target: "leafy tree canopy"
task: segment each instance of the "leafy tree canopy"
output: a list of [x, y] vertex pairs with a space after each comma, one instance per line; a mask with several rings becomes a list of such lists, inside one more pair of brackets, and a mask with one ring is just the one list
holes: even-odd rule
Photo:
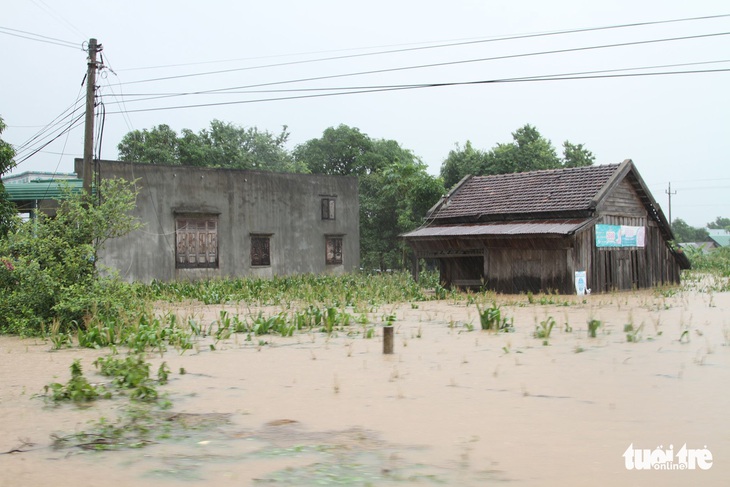
[[708, 232], [703, 228], [696, 228], [691, 226], [683, 220], [677, 217], [671, 224], [671, 228], [676, 240], [677, 241], [682, 243], [689, 242], [700, 242], [705, 241], [708, 237]]
[[310, 140], [298, 146], [294, 151], [295, 162], [306, 166], [313, 173], [337, 175], [357, 175], [359, 179], [361, 264], [366, 269], [376, 269], [401, 268], [406, 248], [397, 235], [419, 227], [427, 211], [444, 192], [442, 181], [428, 174], [426, 170], [427, 166], [409, 150], [403, 148], [395, 140], [373, 139], [356, 128], [342, 125], [326, 129], [321, 138]]
[[279, 135], [252, 127], [246, 128], [218, 120], [213, 120], [208, 129], [203, 129], [197, 133], [189, 129], [183, 129], [179, 135], [167, 125], [162, 124], [149, 130], [136, 130], [126, 134], [118, 146], [120, 160], [154, 164], [166, 164], [292, 172], [305, 172], [306, 168], [295, 163], [285, 146], [289, 136], [285, 125]]
[[[312, 173], [336, 175], [360, 175], [372, 173], [383, 167], [387, 159], [387, 155], [382, 153], [383, 147], [378, 150], [374, 149], [372, 140], [358, 129], [341, 124], [336, 128], [330, 127], [325, 130], [321, 138], [310, 140], [296, 147], [293, 153], [295, 161], [306, 166]], [[397, 146], [397, 142], [391, 141]]]
[[441, 169], [441, 175], [447, 188], [451, 187], [468, 174], [477, 175], [490, 175], [546, 169], [551, 169], [586, 166], [594, 164], [595, 156], [581, 144], [575, 144], [565, 141], [563, 145], [563, 156], [559, 157], [555, 148], [549, 140], [544, 138], [535, 127], [528, 124], [512, 133], [513, 141], [508, 143], [499, 143], [487, 153], [474, 149], [470, 141], [462, 148], [458, 145], [449, 154], [442, 164]]
[[718, 216], [715, 221], [707, 224], [707, 227], [711, 229], [724, 229], [730, 231], [730, 218], [720, 217]]

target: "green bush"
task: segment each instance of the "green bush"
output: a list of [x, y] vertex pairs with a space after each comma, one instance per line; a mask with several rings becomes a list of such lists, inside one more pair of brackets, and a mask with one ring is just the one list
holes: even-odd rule
[[134, 205], [136, 194], [133, 190], [133, 184], [122, 180], [104, 180], [98, 190], [98, 201], [87, 194], [72, 194], [70, 188], [65, 188], [54, 218], [39, 212], [33, 220], [20, 224], [0, 240], [0, 313], [0, 332], [27, 335], [42, 335], [52, 321], [59, 324], [57, 332], [66, 333], [92, 317], [113, 318], [128, 310], [141, 307], [141, 302], [131, 288], [112, 277], [100, 277], [96, 265], [96, 256], [106, 240], [124, 235], [139, 226], [129, 214]]
[[685, 251], [692, 264], [692, 269], [697, 271], [717, 274], [724, 277], [730, 277], [730, 247], [721, 247], [705, 253], [697, 249], [687, 248]]

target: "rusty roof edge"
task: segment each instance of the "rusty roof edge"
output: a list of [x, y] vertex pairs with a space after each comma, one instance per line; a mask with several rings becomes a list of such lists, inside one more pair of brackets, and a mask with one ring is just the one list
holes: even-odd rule
[[591, 218], [588, 218], [583, 224], [576, 228], [571, 232], [569, 234], [573, 235], [578, 233], [591, 226], [597, 222], [598, 218], [599, 217], [595, 217]]
[[[534, 236], [540, 235], [545, 236], [566, 235], [572, 235], [595, 222], [598, 218], [568, 218], [570, 219], [538, 220], [514, 222], [487, 222], [467, 224], [438, 225], [416, 229], [398, 236], [406, 240], [412, 239], [427, 240], [450, 238], [458, 235], [459, 238], [481, 238], [479, 234], [469, 234], [469, 229], [512, 227], [514, 229], [521, 229], [525, 227], [543, 227], [540, 231], [499, 233], [494, 235], [504, 237], [524, 235], [528, 234]], [[574, 228], [557, 231], [551, 230], [557, 225], [567, 225]], [[454, 229], [456, 233], [440, 233]], [[438, 232], [430, 235], [424, 235], [423, 233]]]

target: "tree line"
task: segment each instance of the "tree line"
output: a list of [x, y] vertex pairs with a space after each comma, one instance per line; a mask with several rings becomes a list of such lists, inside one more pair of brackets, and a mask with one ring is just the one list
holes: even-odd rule
[[439, 177], [428, 174], [426, 164], [410, 150], [403, 147], [395, 140], [373, 138], [354, 127], [342, 125], [325, 129], [321, 137], [306, 141], [290, 151], [286, 149], [289, 133], [286, 126], [278, 133], [243, 127], [214, 119], [208, 128], [195, 132], [185, 128], [178, 134], [167, 125], [127, 133], [118, 145], [119, 159], [132, 162], [336, 175], [353, 175], [359, 178], [360, 212], [361, 265], [365, 269], [392, 269], [402, 267], [407, 249], [397, 236], [421, 226], [426, 213], [447, 190], [468, 174], [484, 175], [591, 165], [596, 157], [582, 145], [564, 142], [562, 156], [558, 155], [554, 145], [529, 124], [514, 131], [511, 142], [497, 144], [492, 150], [476, 150], [470, 141], [455, 147], [443, 161]]
[[683, 243], [688, 242], [703, 242], [707, 241], [709, 237], [709, 233], [707, 229], [718, 229], [730, 232], [730, 218], [721, 217], [717, 217], [715, 221], [707, 223], [706, 227], [699, 228], [691, 226], [682, 219], [677, 218], [672, 221], [671, 227], [677, 242]]

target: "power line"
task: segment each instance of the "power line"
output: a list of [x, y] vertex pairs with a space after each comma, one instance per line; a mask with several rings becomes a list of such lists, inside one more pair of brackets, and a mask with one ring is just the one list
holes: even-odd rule
[[16, 147], [16, 151], [21, 151], [33, 142], [41, 137], [46, 133], [51, 132], [51, 129], [63, 123], [64, 120], [70, 117], [79, 110], [78, 103], [81, 99], [77, 97], [73, 104], [65, 109], [50, 122], [24, 142]]
[[[34, 4], [43, 10], [43, 9], [58, 21], [64, 24], [72, 30], [81, 35], [82, 38], [90, 38], [78, 29], [71, 23], [55, 11], [42, 0], [31, 0]], [[37, 4], [41, 3], [42, 7]]]
[[80, 121], [84, 118], [84, 115], [82, 114], [72, 121], [64, 130], [54, 137], [46, 142], [38, 148], [32, 151], [32, 152], [21, 159], [16, 161], [16, 167], [32, 157], [42, 149], [49, 145], [56, 140], [65, 134], [82, 125], [84, 123]]
[[[166, 93], [128, 93], [114, 96], [116, 97], [147, 97], [117, 102], [118, 104], [125, 103], [133, 103], [158, 99], [195, 95], [219, 95], [242, 94], [275, 93], [298, 92], [350, 90], [373, 89], [396, 88], [409, 86], [418, 87], [418, 84], [410, 84], [406, 85], [380, 85], [337, 87], [303, 88], [234, 91], [237, 88], [229, 88], [188, 92]], [[714, 64], [728, 63], [730, 60], [717, 60], [715, 61], [708, 61], [647, 66], [610, 69], [535, 76], [517, 78], [525, 80], [532, 78], [545, 79], [552, 77], [572, 76], [642, 70], [666, 68], [672, 68]]]
[[723, 15], [646, 22], [599, 27], [575, 29], [532, 34], [525, 34], [450, 43], [435, 45], [382, 51], [371, 53], [364, 53], [315, 59], [311, 60], [305, 60], [229, 69], [198, 73], [194, 73], [132, 81], [125, 84], [134, 84], [192, 77], [205, 76], [239, 71], [254, 70], [275, 67], [289, 66], [293, 65], [346, 59], [369, 56], [417, 51], [421, 50], [470, 45], [495, 42], [579, 33], [654, 25], [728, 17], [730, 14], [722, 14]]
[[[555, 54], [560, 54], [600, 49], [606, 49], [664, 42], [669, 42], [729, 35], [730, 32], [708, 34], [638, 41], [571, 48], [524, 53], [473, 59], [407, 66], [338, 74], [286, 80], [282, 81], [270, 82], [216, 90], [210, 90], [209, 94], [215, 91], [228, 91], [234, 89], [242, 89], [295, 83], [369, 75], [400, 71], [448, 66], [471, 63], [492, 61]], [[123, 84], [133, 84], [138, 82], [128, 82]], [[173, 77], [164, 79], [172, 79]]]
[[25, 31], [4, 27], [0, 26], [0, 34], [4, 34], [16, 37], [52, 44], [75, 49], [79, 49], [81, 44], [45, 36]]
[[[207, 107], [259, 103], [263, 102], [280, 101], [314, 98], [393, 91], [400, 91], [414, 89], [475, 85], [509, 83], [578, 80], [623, 78], [634, 77], [659, 76], [730, 72], [730, 68], [727, 69], [684, 71], [649, 73], [642, 73], [614, 75], [548, 77], [536, 78], [522, 78], [500, 79], [458, 82], [435, 83], [412, 85], [401, 85], [372, 89], [366, 89], [332, 93], [324, 93], [274, 98], [232, 101], [150, 108], [126, 110], [126, 113], [131, 113]], [[122, 114], [122, 111], [108, 112], [108, 114]]]

